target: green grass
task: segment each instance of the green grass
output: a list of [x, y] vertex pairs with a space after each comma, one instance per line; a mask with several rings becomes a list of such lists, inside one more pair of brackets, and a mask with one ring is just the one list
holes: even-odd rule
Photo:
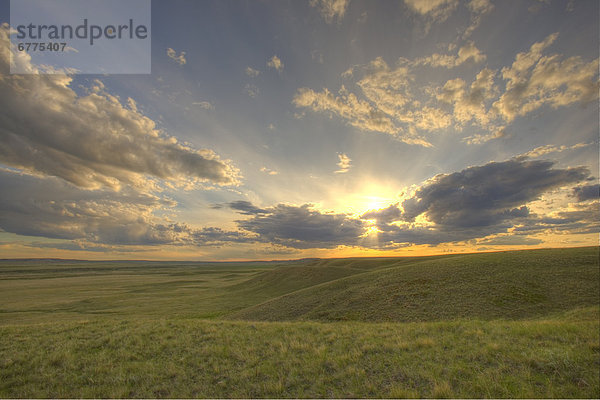
[[76, 320], [104, 316], [115, 318], [174, 316], [184, 318], [203, 318], [214, 317], [270, 298], [268, 294], [256, 292], [241, 296], [233, 296], [228, 288], [268, 270], [279, 267], [282, 263], [235, 263], [214, 264], [188, 263], [114, 262], [109, 263], [89, 262], [25, 262], [5, 261], [0, 263], [0, 324], [29, 323], [62, 320]]
[[599, 397], [598, 374], [599, 341], [598, 308], [583, 310], [576, 321], [565, 321], [560, 318], [532, 321], [463, 321], [393, 324], [291, 322], [287, 323], [258, 323], [192, 320], [151, 320], [70, 322], [0, 328], [0, 397], [227, 397], [484, 397]]
[[0, 261], [0, 397], [22, 398], [107, 397], [209, 397], [213, 398], [308, 397], [518, 397], [600, 398], [600, 285], [598, 247], [427, 257], [312, 260], [268, 263], [180, 263], [48, 261]]
[[478, 254], [430, 259], [413, 260], [334, 280], [288, 294], [236, 313], [232, 317], [241, 319], [278, 321], [287, 320], [317, 320], [326, 321], [345, 320], [368, 321], [438, 321], [459, 318], [495, 319], [502, 318], [514, 319], [538, 317], [579, 307], [600, 304], [600, 271], [598, 267], [598, 248], [542, 250]]

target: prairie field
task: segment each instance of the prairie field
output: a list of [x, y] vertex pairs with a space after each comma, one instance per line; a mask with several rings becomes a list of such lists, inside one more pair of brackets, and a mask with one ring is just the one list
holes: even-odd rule
[[600, 283], [598, 247], [422, 257], [381, 258], [314, 259], [280, 262], [217, 263], [124, 261], [102, 262], [67, 260], [4, 260], [0, 262], [0, 398], [178, 397], [242, 398], [371, 397], [600, 398]]

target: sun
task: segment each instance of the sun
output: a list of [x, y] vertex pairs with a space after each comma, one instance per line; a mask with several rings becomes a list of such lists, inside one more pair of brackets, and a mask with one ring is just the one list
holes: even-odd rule
[[359, 189], [352, 193], [347, 194], [343, 199], [350, 212], [356, 215], [361, 215], [369, 211], [383, 209], [398, 202], [398, 190], [390, 185], [386, 185], [373, 182], [368, 182], [359, 186]]
[[381, 209], [388, 207], [391, 203], [392, 199], [386, 197], [372, 196], [363, 196], [365, 200], [364, 205], [365, 208], [364, 211], [374, 210]]

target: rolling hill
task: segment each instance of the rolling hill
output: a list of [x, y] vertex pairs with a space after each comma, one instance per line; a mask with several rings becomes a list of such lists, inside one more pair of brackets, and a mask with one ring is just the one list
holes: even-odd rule
[[422, 257], [320, 259], [257, 263], [102, 262], [29, 260], [0, 261], [0, 398], [376, 398], [600, 398], [598, 359], [600, 352], [600, 285], [598, 247]]
[[258, 289], [261, 283], [269, 288], [272, 293], [289, 291], [292, 283], [298, 286], [296, 290], [229, 315], [231, 319], [274, 321], [309, 320], [324, 321], [337, 321], [342, 320], [390, 322], [423, 321], [437, 321], [460, 318], [493, 319], [516, 319], [540, 317], [581, 307], [598, 305], [600, 298], [600, 284], [598, 247], [538, 250], [472, 254], [456, 256], [373, 260], [367, 268], [356, 268], [355, 260], [320, 260], [318, 264], [295, 267], [291, 270], [277, 269], [265, 272], [247, 282], [250, 288]]

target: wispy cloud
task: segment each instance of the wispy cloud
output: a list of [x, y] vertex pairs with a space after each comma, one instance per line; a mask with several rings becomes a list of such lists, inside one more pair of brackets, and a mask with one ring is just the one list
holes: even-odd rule
[[185, 55], [186, 53], [182, 51], [178, 56], [177, 53], [174, 49], [170, 48], [167, 48], [167, 56], [176, 62], [180, 65], [182, 65], [186, 64], [187, 60], [186, 61]]
[[496, 98], [498, 90], [494, 80], [496, 72], [490, 69], [486, 68], [479, 72], [474, 81], [468, 86], [464, 80], [457, 78], [446, 82], [442, 88], [437, 93], [436, 98], [443, 103], [452, 105], [453, 109], [453, 117], [456, 127], [461, 128], [470, 123], [488, 130], [501, 130], [493, 122], [495, 119], [495, 114], [489, 111], [489, 105], [492, 100]]
[[468, 42], [466, 45], [460, 48], [457, 55], [447, 55], [435, 53], [425, 58], [416, 59], [413, 63], [415, 65], [428, 65], [434, 67], [454, 68], [468, 62], [479, 63], [486, 60], [486, 56], [477, 48], [473, 42]]
[[483, 17], [489, 14], [493, 11], [494, 7], [490, 0], [472, 0], [467, 3], [467, 7], [471, 12], [471, 25], [467, 28], [463, 34], [463, 39], [467, 38], [471, 35], [473, 31], [479, 27], [483, 19]]
[[523, 154], [525, 156], [535, 158], [547, 155], [548, 154], [558, 152], [562, 152], [568, 150], [573, 150], [586, 147], [591, 145], [591, 143], [578, 143], [571, 146], [560, 145], [562, 146], [548, 145], [540, 146]]
[[443, 22], [452, 14], [459, 4], [459, 0], [404, 0], [405, 3], [411, 10], [419, 15], [429, 18], [436, 22]]
[[377, 110], [367, 102], [359, 100], [354, 94], [348, 93], [343, 86], [339, 92], [339, 96], [333, 95], [326, 87], [320, 93], [308, 88], [299, 88], [293, 99], [293, 103], [298, 107], [308, 108], [316, 112], [326, 112], [340, 117], [345, 120], [351, 125], [363, 130], [381, 132], [392, 134], [397, 133], [397, 129], [389, 118], [382, 113], [377, 113]]
[[260, 71], [255, 69], [248, 66], [247, 68], [246, 66], [245, 73], [246, 75], [253, 78], [258, 76], [260, 73]]
[[518, 116], [523, 116], [545, 105], [557, 108], [579, 102], [586, 103], [598, 98], [599, 87], [598, 74], [599, 64], [598, 59], [588, 62], [577, 56], [565, 58], [558, 54], [546, 55], [542, 53], [559, 37], [556, 32], [543, 40], [532, 45], [529, 51], [517, 54], [514, 61], [510, 67], [504, 67], [501, 72], [503, 78], [506, 82], [506, 90], [494, 104], [494, 108], [505, 121], [511, 122]]
[[260, 90], [259, 89], [256, 85], [252, 84], [246, 84], [244, 88], [245, 93], [249, 95], [250, 97], [255, 98], [260, 94]]
[[432, 25], [442, 23], [448, 19], [459, 7], [460, 3], [464, 5], [470, 13], [470, 25], [464, 31], [462, 37], [464, 40], [470, 37], [474, 30], [479, 27], [484, 17], [492, 12], [494, 7], [490, 0], [473, 0], [462, 2], [458, 0], [404, 0], [405, 3], [412, 12], [422, 18], [426, 22], [425, 29], [426, 34], [430, 30]]
[[191, 104], [207, 110], [213, 110], [214, 108], [213, 104], [207, 101], [203, 101], [199, 102], [194, 102]]
[[418, 85], [415, 77], [418, 68], [423, 66], [455, 68], [469, 62], [473, 64], [485, 61], [486, 57], [471, 41], [460, 48], [456, 55], [435, 54], [413, 60], [400, 59], [394, 68], [379, 57], [364, 65], [353, 66], [342, 74], [343, 78], [353, 81], [358, 90], [351, 92], [343, 85], [336, 96], [324, 87], [321, 92], [305, 87], [298, 89], [293, 99], [294, 106], [339, 117], [348, 124], [364, 131], [387, 133], [407, 143], [429, 146], [428, 134], [438, 131], [452, 129], [460, 133], [467, 126], [480, 128], [485, 131], [462, 139], [469, 144], [478, 144], [505, 136], [505, 128], [519, 116], [524, 116], [544, 106], [555, 108], [568, 106], [577, 103], [587, 103], [598, 98], [599, 87], [598, 74], [598, 59], [588, 62], [577, 56], [565, 58], [559, 54], [544, 55], [544, 50], [552, 44], [558, 35], [554, 34], [547, 37], [544, 41], [533, 44], [529, 51], [517, 54], [512, 65], [502, 68], [500, 72], [486, 67], [480, 70], [471, 83], [460, 77], [436, 84]]
[[278, 171], [268, 168], [263, 166], [263, 167], [260, 168], [260, 171], [266, 174], [271, 175], [278, 175]]
[[382, 58], [378, 58], [364, 66], [356, 66], [345, 73], [346, 77], [357, 78], [356, 86], [361, 89], [363, 98], [342, 86], [336, 97], [325, 87], [320, 93], [308, 88], [299, 88], [292, 102], [298, 107], [307, 108], [315, 112], [326, 113], [340, 117], [350, 125], [364, 131], [387, 133], [407, 143], [429, 146], [429, 142], [423, 138], [420, 131], [432, 131], [446, 128], [450, 123], [450, 118], [445, 112], [438, 108], [418, 104], [414, 101], [411, 88], [413, 79], [409, 66], [403, 63], [396, 68], [390, 68]]
[[351, 166], [351, 161], [352, 161], [347, 155], [343, 153], [339, 153], [338, 156], [339, 161], [338, 161], [337, 165], [339, 169], [334, 172], [337, 174], [344, 173], [348, 172]]
[[310, 0], [309, 3], [311, 7], [316, 7], [319, 11], [324, 20], [329, 24], [336, 22], [340, 22], [343, 18], [346, 12], [346, 10], [351, 0]]
[[283, 62], [280, 59], [277, 55], [274, 55], [268, 60], [266, 65], [271, 68], [273, 68], [277, 70], [279, 72], [283, 70], [284, 66]]

